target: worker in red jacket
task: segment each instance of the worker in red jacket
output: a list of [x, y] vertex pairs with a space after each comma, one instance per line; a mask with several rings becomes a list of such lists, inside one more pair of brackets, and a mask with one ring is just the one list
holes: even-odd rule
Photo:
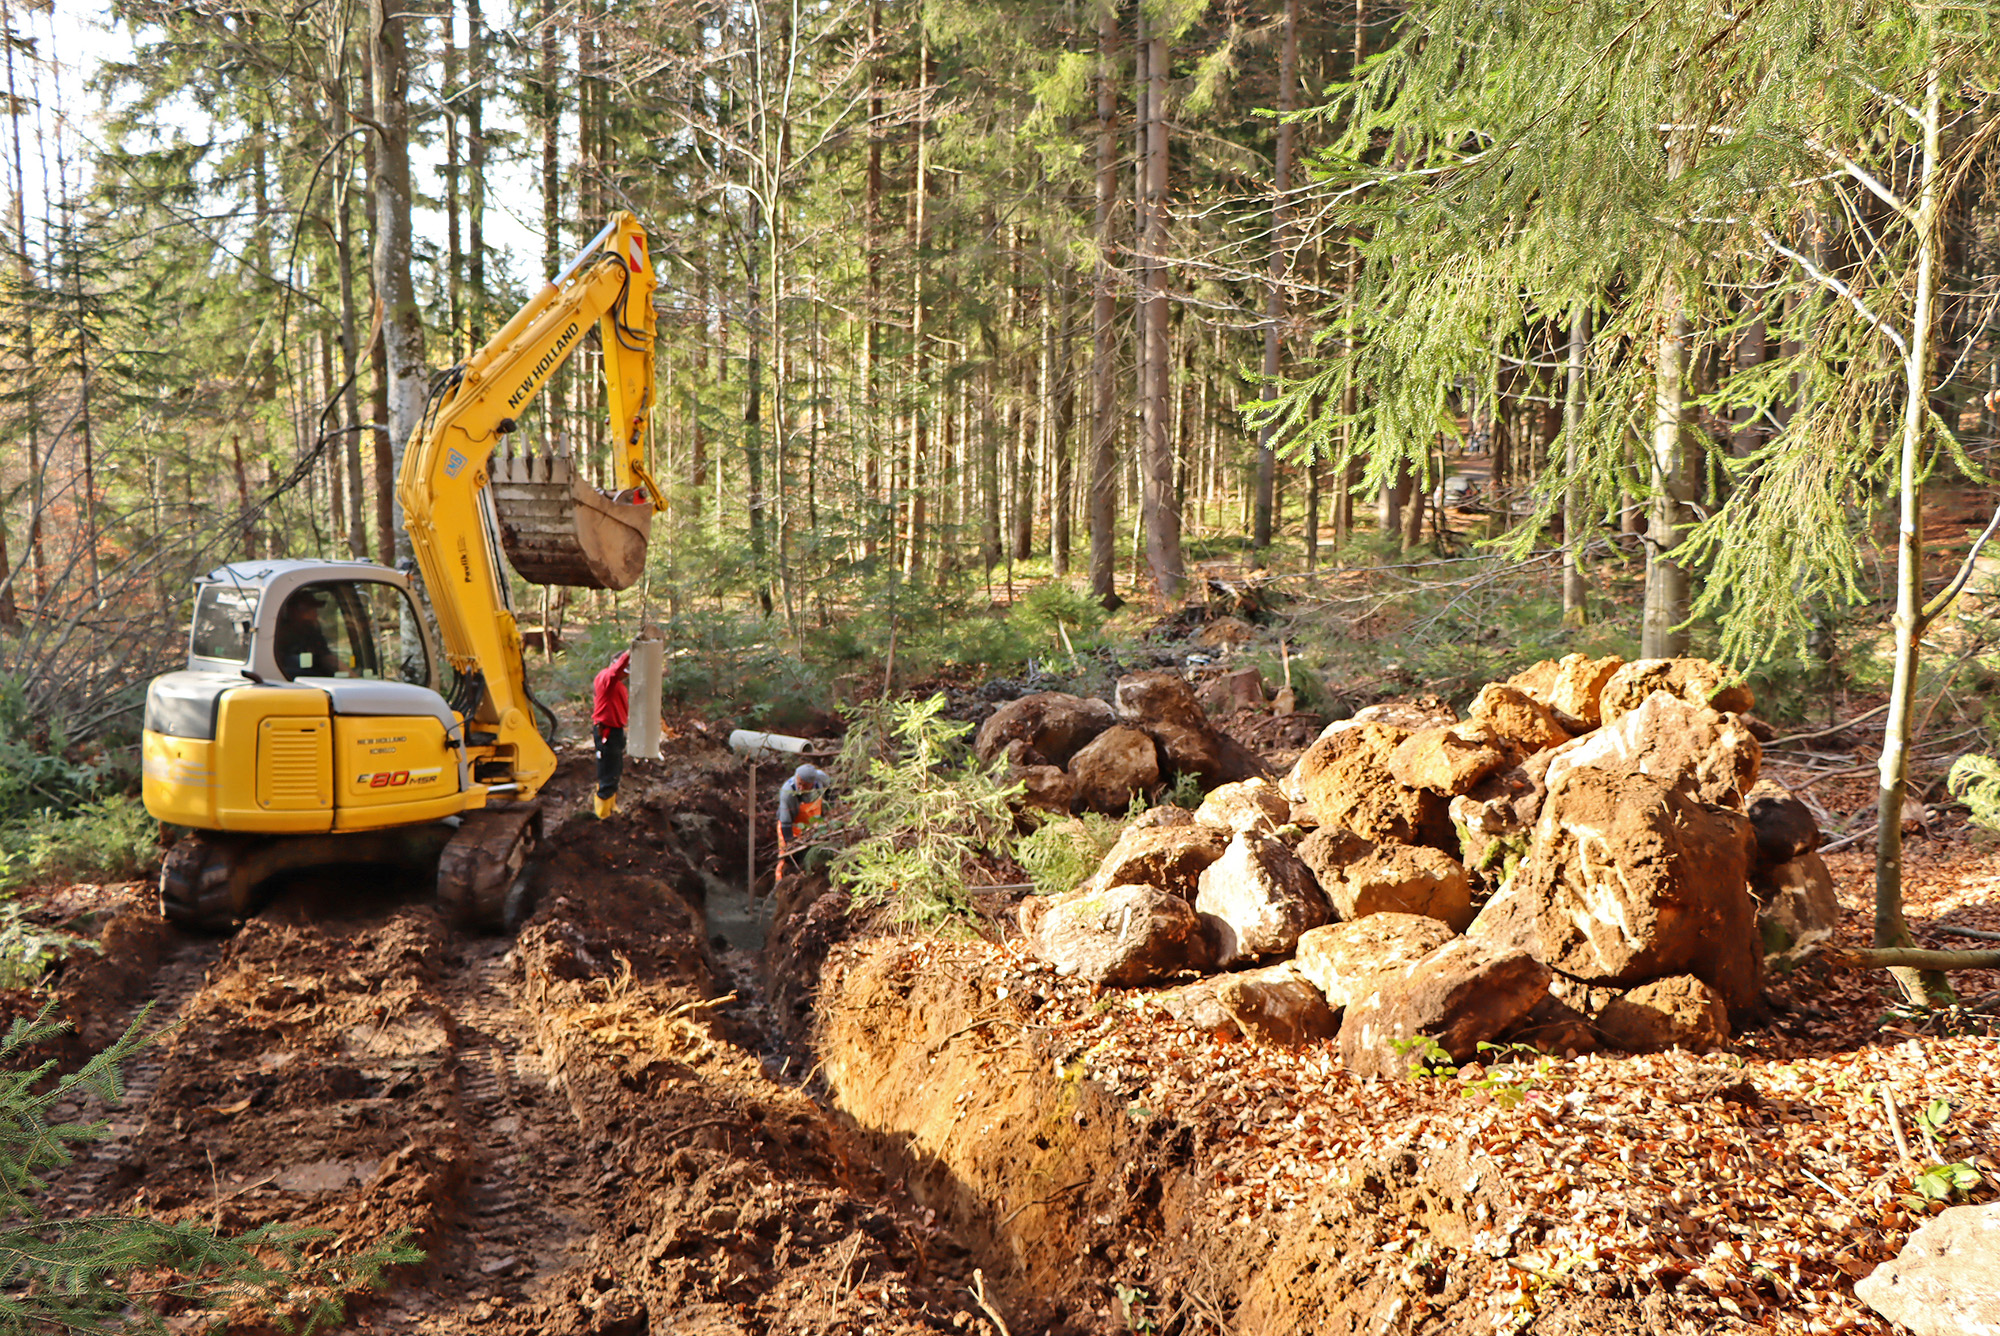
[[594, 679], [593, 706], [593, 731], [596, 748], [596, 779], [595, 815], [600, 821], [612, 815], [624, 764], [629, 704], [627, 682], [629, 671], [630, 652], [620, 652]]

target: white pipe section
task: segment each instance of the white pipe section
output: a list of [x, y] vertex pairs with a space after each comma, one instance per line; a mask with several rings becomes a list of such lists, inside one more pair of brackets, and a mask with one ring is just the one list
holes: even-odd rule
[[812, 745], [809, 740], [795, 736], [741, 729], [731, 731], [728, 742], [732, 750], [756, 760], [768, 760], [801, 755]]
[[628, 754], [636, 759], [657, 760], [661, 758], [662, 722], [663, 639], [657, 629], [649, 626], [632, 642], [629, 678], [629, 699]]

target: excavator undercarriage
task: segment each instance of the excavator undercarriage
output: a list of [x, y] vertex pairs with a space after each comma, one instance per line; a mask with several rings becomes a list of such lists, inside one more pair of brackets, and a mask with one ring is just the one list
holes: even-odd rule
[[176, 925], [208, 931], [228, 931], [257, 912], [272, 880], [284, 874], [317, 869], [390, 868], [423, 876], [435, 868], [438, 903], [451, 926], [471, 931], [507, 928], [526, 901], [527, 858], [540, 838], [543, 816], [538, 802], [472, 811], [452, 820], [349, 833], [281, 836], [202, 831], [186, 832], [162, 860], [161, 894], [163, 915]]

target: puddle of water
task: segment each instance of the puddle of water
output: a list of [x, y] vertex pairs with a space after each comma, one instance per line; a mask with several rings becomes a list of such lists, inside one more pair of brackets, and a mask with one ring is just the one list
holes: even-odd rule
[[711, 938], [720, 938], [732, 950], [755, 954], [763, 950], [774, 902], [769, 895], [753, 897], [745, 886], [704, 875], [706, 894], [706, 919]]

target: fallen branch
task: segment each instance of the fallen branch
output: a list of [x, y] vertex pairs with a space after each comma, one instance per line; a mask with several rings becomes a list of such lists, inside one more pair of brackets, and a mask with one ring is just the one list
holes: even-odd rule
[[1853, 718], [1823, 729], [1778, 737], [1763, 745], [1767, 751], [1796, 742], [1807, 741], [1837, 734], [1858, 725], [1887, 710], [1886, 703]]
[[1830, 957], [1840, 963], [1858, 967], [1886, 969], [1902, 967], [1933, 970], [2000, 969], [2000, 951], [1951, 951], [1914, 948], [1854, 948], [1829, 952]]
[[2000, 941], [2000, 932], [1989, 931], [1954, 925], [1934, 925], [1927, 925], [1931, 931], [1977, 939]]

